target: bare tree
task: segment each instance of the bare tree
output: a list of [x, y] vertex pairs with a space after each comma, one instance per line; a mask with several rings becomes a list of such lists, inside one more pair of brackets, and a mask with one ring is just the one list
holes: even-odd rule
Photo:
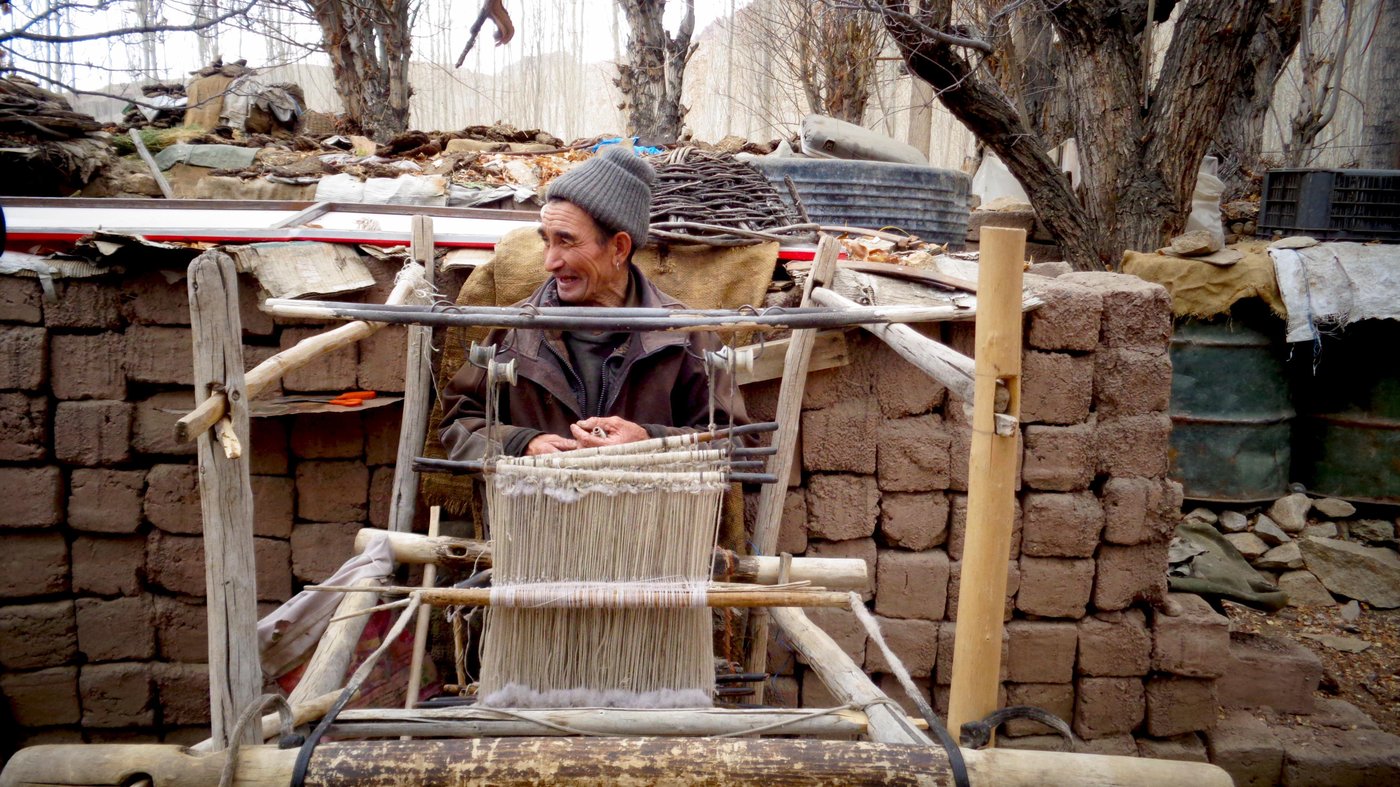
[[304, 0], [322, 32], [321, 46], [330, 58], [335, 82], [347, 114], [368, 135], [381, 141], [408, 129], [411, 89], [409, 82], [409, 62], [412, 49], [411, 27], [414, 5], [410, 0]]
[[1364, 128], [1361, 162], [1363, 167], [1385, 169], [1400, 169], [1400, 89], [1396, 89], [1400, 81], [1400, 0], [1378, 0], [1377, 6], [1379, 15], [1371, 41], [1372, 50], [1369, 57], [1366, 84], [1366, 101], [1363, 108]]
[[619, 76], [615, 82], [623, 95], [629, 133], [653, 141], [673, 141], [679, 138], [686, 109], [681, 103], [685, 67], [694, 51], [691, 41], [695, 26], [694, 0], [685, 0], [685, 15], [675, 35], [668, 35], [663, 23], [666, 0], [617, 0], [625, 15], [629, 29], [627, 49], [628, 61], [618, 64]]
[[[1200, 160], [1230, 99], [1230, 85], [1239, 78], [1254, 34], [1271, 0], [1236, 0], [1225, 4], [1208, 0], [1075, 0], [1071, 2], [1028, 0], [1007, 3], [980, 29], [955, 21], [952, 0], [933, 1], [914, 15], [899, 0], [883, 0], [878, 9], [913, 73], [933, 85], [942, 104], [1005, 162], [1027, 192], [1041, 221], [1058, 239], [1068, 261], [1079, 270], [1115, 267], [1125, 249], [1156, 249], [1184, 226]], [[1005, 36], [1013, 13], [1042, 13], [1058, 35], [1062, 78], [1080, 158], [1083, 199], [1079, 199], [1046, 151], [1046, 142], [983, 66], [985, 58], [996, 50], [989, 42]], [[1158, 77], [1151, 81], [1142, 49], [1151, 45], [1149, 9], [1161, 20], [1175, 9], [1176, 21]]]
[[790, 84], [808, 112], [827, 115], [858, 124], [862, 123], [875, 87], [877, 59], [887, 39], [878, 18], [836, 0], [761, 0], [743, 11], [751, 23], [745, 25], [745, 44], [763, 53], [765, 62], [771, 60], [775, 71], [769, 77]]
[[1299, 105], [1290, 121], [1290, 134], [1283, 147], [1285, 165], [1299, 168], [1309, 162], [1316, 138], [1335, 116], [1342, 93], [1348, 55], [1355, 37], [1355, 0], [1340, 0], [1340, 18], [1332, 30], [1322, 31], [1317, 30], [1318, 16], [1314, 0], [1304, 0], [1303, 27], [1298, 47], [1299, 68], [1302, 74]]

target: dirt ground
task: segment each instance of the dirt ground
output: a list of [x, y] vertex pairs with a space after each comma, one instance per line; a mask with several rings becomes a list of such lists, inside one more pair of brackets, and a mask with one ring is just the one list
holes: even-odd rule
[[[1363, 608], [1358, 619], [1349, 623], [1342, 618], [1340, 606], [1332, 609], [1288, 607], [1275, 614], [1267, 614], [1226, 602], [1233, 630], [1287, 638], [1313, 651], [1322, 661], [1324, 672], [1319, 693], [1352, 703], [1369, 716], [1383, 731], [1400, 735], [1400, 610], [1378, 610]], [[1340, 652], [1316, 640], [1298, 636], [1304, 633], [1348, 637], [1373, 643], [1361, 653]]]

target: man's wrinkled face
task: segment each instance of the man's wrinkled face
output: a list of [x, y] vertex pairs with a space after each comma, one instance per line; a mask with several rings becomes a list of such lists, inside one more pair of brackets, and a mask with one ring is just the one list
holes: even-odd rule
[[555, 280], [560, 301], [571, 305], [590, 306], [617, 306], [625, 302], [628, 283], [628, 271], [625, 263], [630, 244], [625, 233], [608, 239], [590, 216], [574, 204], [563, 201], [550, 201], [542, 208], [540, 234], [546, 244], [545, 269]]

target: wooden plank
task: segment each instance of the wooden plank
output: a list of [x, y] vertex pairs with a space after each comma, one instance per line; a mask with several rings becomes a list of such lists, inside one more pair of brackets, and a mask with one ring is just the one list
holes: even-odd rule
[[996, 424], [998, 384], [1003, 384], [1010, 395], [1005, 413], [1013, 419], [1019, 417], [1022, 337], [1021, 290], [1026, 233], [1019, 229], [984, 227], [981, 248], [979, 308], [976, 325], [976, 386], [968, 486], [967, 530], [962, 562], [962, 587], [979, 589], [959, 596], [948, 724], [950, 730], [960, 730], [963, 723], [978, 720], [997, 708], [1003, 616], [1017, 477], [1017, 428], [1004, 435]]
[[[198, 477], [203, 521], [207, 599], [212, 738], [216, 749], [226, 749], [239, 715], [260, 696], [262, 678], [256, 628], [257, 606], [252, 497], [247, 454], [228, 458], [216, 435], [206, 427], [197, 438]], [[237, 276], [233, 259], [214, 249], [192, 260], [187, 271], [192, 330], [196, 405], [202, 403], [217, 388], [227, 398], [227, 417], [239, 442], [248, 446], [249, 420], [244, 374]], [[258, 744], [256, 725], [249, 725], [240, 743]]]
[[[800, 424], [801, 404], [804, 394], [816, 329], [800, 329], [793, 332], [785, 357], [784, 370], [776, 412], [778, 430], [773, 441], [777, 449], [768, 466], [769, 472], [780, 477], [786, 477], [794, 460]], [[773, 555], [776, 549], [779, 527], [788, 489], [787, 484], [768, 484], [762, 488], [753, 533], [755, 552], [760, 555]], [[833, 274], [841, 247], [840, 242], [830, 235], [823, 235], [819, 242], [813, 265], [805, 283], [800, 307], [810, 306], [812, 291], [826, 285]], [[769, 616], [765, 610], [757, 610], [750, 615], [748, 630], [749, 651], [745, 672], [766, 673]], [[761, 683], [757, 688], [754, 701], [760, 705], [763, 700], [763, 687]]]
[[[906, 281], [921, 283], [949, 290], [959, 290], [972, 293], [977, 293], [978, 284], [974, 282], [933, 271], [910, 266], [854, 260], [841, 260], [838, 264], [839, 268], [856, 272], [876, 274]], [[813, 263], [802, 261], [786, 263], [786, 268], [791, 272], [808, 271]]]
[[[288, 704], [294, 707], [307, 703], [324, 694], [343, 688], [348, 669], [369, 618], [364, 612], [379, 603], [379, 595], [374, 592], [345, 593], [332, 617], [338, 619], [329, 624], [296, 686], [288, 697]], [[363, 580], [358, 585], [371, 589], [379, 585], [378, 580]]]
[[[787, 353], [792, 341], [791, 336], [760, 344], [751, 344], [737, 349], [739, 353], [748, 353], [753, 357], [750, 369], [741, 368], [737, 376], [739, 386], [781, 378], [785, 370]], [[845, 330], [819, 330], [812, 347], [807, 373], [849, 365], [851, 361]]]
[[133, 128], [128, 132], [138, 154], [145, 164], [155, 180], [165, 199], [175, 199], [175, 194], [170, 184], [146, 147], [137, 129]]
[[[414, 325], [409, 327], [404, 402], [390, 507], [390, 529], [399, 532], [411, 531], [416, 508], [419, 475], [413, 468], [413, 460], [423, 451], [432, 404], [432, 327]], [[415, 214], [412, 223], [412, 258], [424, 266], [426, 284], [431, 285], [434, 278], [434, 250], [431, 218]]]
[[572, 734], [561, 727], [597, 735], [692, 737], [755, 734], [759, 727], [764, 734], [803, 735], [862, 735], [868, 728], [865, 714], [848, 708], [814, 716], [812, 709], [636, 709], [608, 708], [511, 709], [508, 715], [488, 708], [467, 707], [408, 710], [386, 709], [343, 710], [329, 734], [343, 733], [353, 737], [374, 737], [397, 735], [406, 730], [417, 737], [489, 737], [556, 736]]

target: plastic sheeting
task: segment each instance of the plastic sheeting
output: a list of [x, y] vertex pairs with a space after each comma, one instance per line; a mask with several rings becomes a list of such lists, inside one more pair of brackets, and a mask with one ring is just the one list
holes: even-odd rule
[[393, 204], [431, 206], [446, 206], [448, 201], [446, 179], [441, 175], [425, 176], [404, 175], [396, 178], [372, 178], [362, 181], [350, 174], [343, 173], [323, 178], [317, 183], [315, 202]]
[[1400, 246], [1334, 242], [1298, 249], [1270, 249], [1278, 285], [1288, 311], [1286, 340], [1290, 342], [1315, 341], [1326, 327], [1341, 327], [1363, 319], [1383, 319], [1400, 320]]

